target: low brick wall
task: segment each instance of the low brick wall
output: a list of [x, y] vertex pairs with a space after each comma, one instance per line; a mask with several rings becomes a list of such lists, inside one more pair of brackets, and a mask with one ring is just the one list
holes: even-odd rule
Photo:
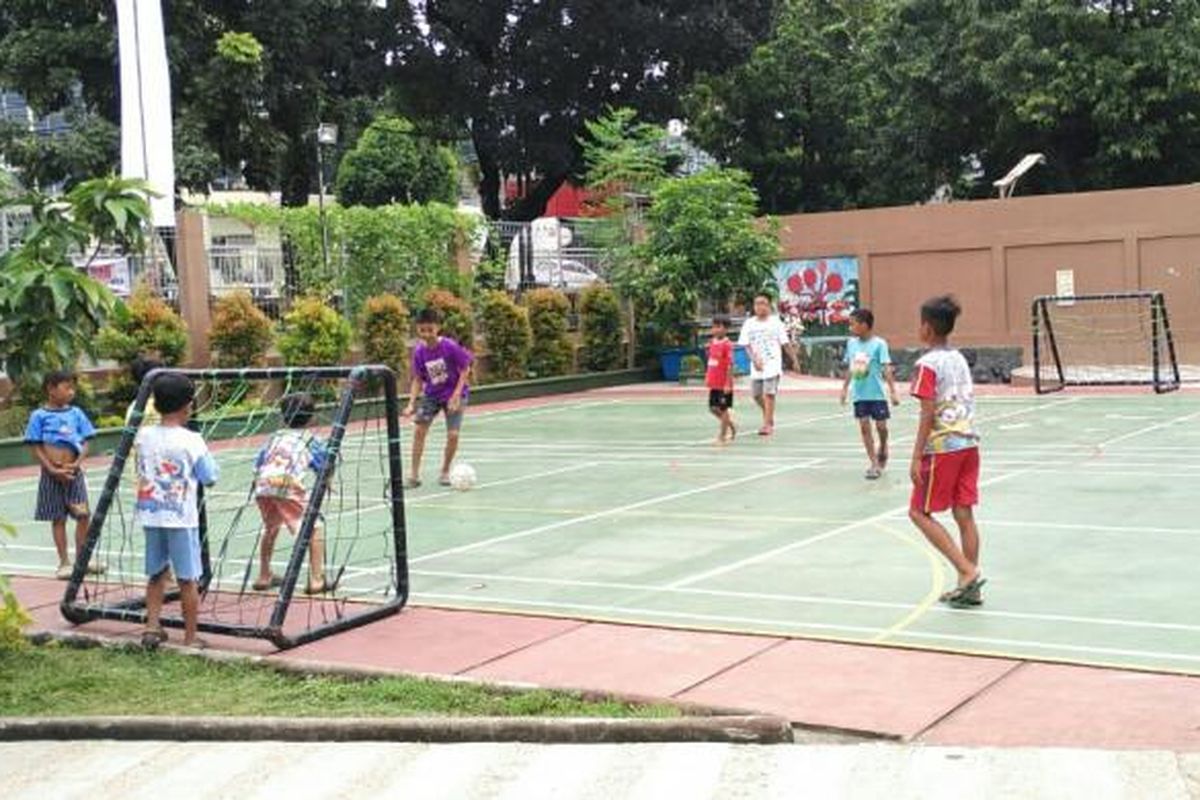
[[[1015, 347], [980, 347], [962, 348], [963, 353], [971, 367], [975, 382], [981, 384], [1006, 384], [1012, 382], [1012, 373], [1021, 367], [1023, 362], [1023, 348]], [[821, 377], [842, 377], [844, 373], [843, 360], [845, 349], [845, 341], [821, 341], [804, 344], [804, 373]], [[911, 379], [914, 364], [925, 351], [917, 348], [897, 348], [891, 350], [898, 381], [907, 381]]]

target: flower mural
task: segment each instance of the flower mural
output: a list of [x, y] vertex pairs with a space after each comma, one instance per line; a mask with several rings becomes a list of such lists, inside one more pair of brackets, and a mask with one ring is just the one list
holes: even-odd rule
[[778, 265], [777, 274], [780, 313], [790, 330], [802, 329], [809, 336], [848, 335], [849, 314], [858, 307], [859, 297], [858, 260], [853, 257], [818, 258], [782, 262]]

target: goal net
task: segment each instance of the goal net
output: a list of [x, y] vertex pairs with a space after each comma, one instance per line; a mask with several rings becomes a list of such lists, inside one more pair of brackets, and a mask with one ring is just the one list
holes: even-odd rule
[[1048, 393], [1070, 386], [1146, 385], [1161, 393], [1180, 388], [1180, 375], [1165, 302], [1161, 291], [1069, 296], [1039, 296], [1033, 301], [1032, 318], [1034, 382], [1037, 393]]
[[[273, 368], [234, 370], [169, 370], [191, 377], [197, 391], [190, 426], [201, 434], [221, 473], [215, 486], [200, 489], [197, 497], [203, 573], [198, 583], [201, 594], [199, 629], [211, 633], [268, 639], [280, 647], [293, 646], [398, 612], [407, 600], [408, 580], [396, 380], [391, 370], [380, 365], [349, 368]], [[95, 506], [86, 546], [80, 552], [61, 607], [66, 618], [78, 624], [96, 619], [144, 623], [146, 586], [144, 536], [134, 514], [138, 485], [135, 440], [139, 430], [155, 421], [145, 419], [156, 371], [143, 381]], [[302, 488], [283, 526], [265, 498], [269, 465], [279, 458], [278, 444], [285, 432], [303, 443]], [[182, 627], [178, 589], [169, 589], [160, 621], [167, 627]], [[307, 409], [303, 418], [296, 417], [297, 400]]]

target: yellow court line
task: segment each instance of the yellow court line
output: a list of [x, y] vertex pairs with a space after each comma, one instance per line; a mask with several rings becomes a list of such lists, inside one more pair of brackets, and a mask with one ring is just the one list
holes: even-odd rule
[[930, 587], [926, 596], [905, 616], [890, 627], [870, 639], [871, 643], [883, 643], [890, 637], [902, 631], [926, 613], [936, 604], [944, 589], [944, 574], [941, 562], [933, 549], [921, 542], [917, 542], [911, 535], [907, 535], [881, 523], [874, 523], [874, 527], [889, 534], [924, 554], [929, 565]]

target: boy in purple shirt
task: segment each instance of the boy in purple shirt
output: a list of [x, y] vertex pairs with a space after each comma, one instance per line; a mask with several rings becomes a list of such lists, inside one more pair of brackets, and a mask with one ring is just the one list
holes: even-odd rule
[[473, 358], [472, 353], [452, 339], [439, 335], [440, 317], [436, 309], [426, 308], [418, 314], [416, 329], [420, 341], [412, 356], [410, 400], [403, 413], [407, 416], [415, 415], [415, 429], [412, 451], [412, 465], [406, 485], [408, 489], [421, 486], [420, 471], [425, 441], [431, 424], [441, 411], [446, 415], [447, 437], [439, 483], [449, 487], [449, 471], [458, 446], [464, 408], [468, 398], [468, 380]]

